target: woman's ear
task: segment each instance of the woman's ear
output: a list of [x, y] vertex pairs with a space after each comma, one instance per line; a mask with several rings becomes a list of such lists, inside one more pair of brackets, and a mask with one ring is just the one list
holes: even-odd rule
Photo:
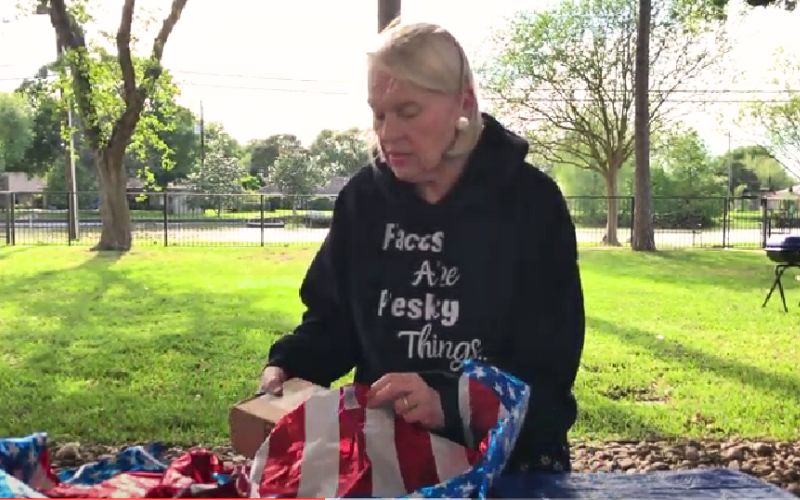
[[475, 95], [474, 89], [471, 87], [467, 87], [462, 91], [461, 102], [461, 112], [463, 116], [471, 116], [474, 111], [477, 104], [477, 99]]

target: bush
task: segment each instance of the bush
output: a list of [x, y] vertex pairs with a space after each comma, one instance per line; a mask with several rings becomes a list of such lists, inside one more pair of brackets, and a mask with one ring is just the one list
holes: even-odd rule
[[695, 229], [715, 226], [715, 220], [722, 216], [724, 202], [719, 199], [698, 199], [664, 198], [654, 200], [654, 210], [653, 215], [655, 227], [665, 229]]
[[307, 204], [307, 210], [324, 211], [332, 211], [334, 208], [335, 199], [332, 197], [318, 196], [310, 199]]
[[265, 210], [270, 211], [278, 210], [283, 209], [292, 209], [291, 200], [286, 197], [279, 195], [274, 195], [266, 197], [265, 202]]
[[[605, 211], [601, 212], [592, 212], [580, 213], [572, 215], [572, 219], [574, 224], [579, 227], [605, 227], [607, 223], [607, 215]], [[618, 227], [628, 227], [631, 223], [630, 213], [626, 211], [619, 213], [617, 219], [618, 223]]]

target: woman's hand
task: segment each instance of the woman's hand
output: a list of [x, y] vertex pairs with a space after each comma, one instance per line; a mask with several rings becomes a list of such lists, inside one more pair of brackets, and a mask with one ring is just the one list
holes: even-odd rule
[[267, 393], [278, 396], [282, 395], [283, 384], [286, 380], [287, 376], [285, 372], [282, 368], [274, 366], [267, 366], [263, 371], [261, 377], [259, 389], [259, 393]]
[[432, 388], [416, 373], [391, 373], [382, 377], [371, 386], [367, 396], [367, 406], [371, 408], [392, 404], [396, 414], [402, 417], [406, 422], [419, 424], [429, 430], [440, 429], [444, 427], [444, 414], [438, 392]]

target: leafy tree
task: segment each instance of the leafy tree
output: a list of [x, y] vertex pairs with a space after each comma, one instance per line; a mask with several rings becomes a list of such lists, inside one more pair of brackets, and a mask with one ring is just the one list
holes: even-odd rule
[[[765, 142], [764, 146], [768, 149], [772, 156], [777, 158], [794, 169], [796, 175], [800, 175], [800, 124], [800, 95], [794, 94], [786, 102], [774, 103], [765, 102], [755, 105], [751, 110], [751, 115], [758, 121], [765, 132]], [[800, 69], [795, 73], [800, 75]]]
[[33, 138], [22, 159], [11, 168], [16, 171], [23, 171], [33, 175], [46, 175], [57, 161], [63, 157], [64, 149], [62, 142], [62, 107], [59, 101], [54, 95], [54, 85], [47, 80], [47, 76], [53, 65], [51, 64], [41, 68], [34, 78], [24, 80], [16, 92], [24, 97], [33, 111], [32, 122]]
[[[133, 137], [149, 99], [164, 85], [170, 86], [162, 77], [161, 59], [165, 45], [185, 6], [187, 0], [173, 0], [168, 14], [154, 39], [150, 55], [140, 63], [134, 60], [131, 49], [132, 27], [135, 0], [125, 0], [121, 12], [121, 21], [115, 38], [117, 52], [113, 55], [86, 43], [86, 28], [91, 21], [84, 2], [76, 1], [68, 9], [65, 0], [42, 0], [41, 5], [47, 7], [59, 46], [65, 50], [64, 61], [69, 68], [70, 96], [74, 99], [84, 134], [94, 153], [101, 203], [102, 232], [95, 249], [128, 251], [131, 246], [131, 222], [126, 190], [128, 176], [123, 163], [125, 152]], [[146, 122], [142, 128], [145, 133], [154, 131], [155, 122]], [[154, 133], [147, 134], [151, 139], [158, 140]], [[107, 64], [107, 60], [114, 60], [114, 65]]]
[[[187, 180], [196, 192], [218, 195], [238, 194], [244, 191], [242, 180], [247, 174], [246, 169], [236, 157], [225, 156], [223, 149], [214, 149], [209, 151], [202, 167], [194, 171], [188, 176]], [[233, 206], [235, 200], [229, 197], [219, 196], [205, 196], [198, 199], [194, 197], [193, 201], [205, 207], [214, 207], [220, 210], [224, 206]]]
[[205, 151], [206, 157], [215, 154], [220, 157], [241, 160], [244, 155], [244, 150], [237, 140], [229, 134], [225, 130], [222, 124], [212, 122], [205, 126]]
[[302, 149], [302, 145], [300, 141], [296, 136], [289, 134], [278, 134], [270, 136], [265, 139], [253, 140], [246, 147], [246, 163], [248, 167], [250, 175], [258, 178], [263, 181], [269, 177], [270, 169], [282, 151], [287, 150], [295, 150]]
[[[606, 240], [610, 245], [617, 245], [618, 206], [615, 197], [618, 191], [618, 173], [633, 152], [634, 60], [637, 37], [638, 2], [634, 0], [565, 0], [555, 10], [531, 14], [519, 14], [502, 35], [499, 54], [484, 70], [487, 92], [494, 100], [498, 113], [511, 117], [528, 130], [533, 154], [546, 161], [595, 170], [603, 176], [608, 197]], [[649, 122], [654, 133], [667, 122], [667, 100], [675, 91], [685, 86], [712, 64], [725, 42], [717, 23], [710, 23], [691, 9], [692, 2], [661, 0], [652, 5], [649, 68], [650, 99]], [[696, 44], [691, 41], [712, 34], [716, 40]]]
[[362, 133], [355, 127], [347, 130], [339, 132], [331, 130], [324, 130], [320, 132], [309, 148], [309, 152], [324, 172], [326, 178], [337, 176], [349, 177], [355, 173], [361, 168], [368, 163], [369, 159], [368, 147]]
[[280, 154], [276, 160], [270, 171], [269, 182], [279, 189], [283, 193], [289, 195], [307, 195], [313, 193], [314, 189], [321, 184], [323, 177], [322, 170], [316, 162], [307, 151], [300, 149], [291, 149]]
[[[735, 149], [728, 153], [719, 156], [715, 161], [715, 172], [720, 178], [724, 178], [725, 191], [731, 196], [750, 195], [758, 195], [762, 189], [776, 190], [788, 187], [795, 183], [778, 161], [763, 146], [744, 146]], [[729, 174], [730, 176], [730, 190], [728, 190]]]
[[7, 170], [14, 170], [23, 160], [28, 149], [33, 141], [33, 114], [26, 100], [20, 95], [12, 93], [0, 93], [0, 172]]
[[[97, 180], [92, 159], [91, 151], [85, 150], [80, 154], [76, 154], [75, 165], [75, 182], [78, 195], [78, 207], [97, 209], [99, 202], [96, 189]], [[60, 209], [68, 208], [67, 190], [64, 161], [56, 161], [46, 175], [46, 183], [45, 192], [48, 193], [47, 199], [48, 205]]]
[[158, 142], [147, 141], [143, 143], [143, 149], [139, 151], [132, 150], [127, 153], [125, 161], [129, 171], [143, 180], [150, 181], [160, 189], [166, 188], [168, 184], [186, 178], [196, 167], [200, 158], [200, 139], [195, 130], [196, 118], [190, 109], [178, 105], [169, 113], [158, 114], [157, 119], [161, 128], [155, 132], [158, 136]]
[[762, 189], [773, 191], [784, 189], [796, 184], [798, 181], [788, 174], [786, 169], [767, 149], [762, 146], [751, 146], [744, 149], [749, 156], [746, 161], [758, 178]]
[[241, 193], [243, 190], [241, 179], [246, 175], [246, 171], [236, 158], [227, 157], [223, 155], [218, 151], [212, 151], [207, 155], [204, 168], [196, 170], [189, 175], [187, 179], [194, 187], [196, 191], [214, 194], [222, 194]]
[[677, 129], [666, 138], [664, 146], [659, 149], [654, 159], [670, 177], [672, 181], [672, 189], [668, 190], [661, 189], [660, 194], [667, 196], [689, 197], [716, 196], [725, 196], [725, 180], [714, 167], [711, 155], [705, 143], [695, 129]]
[[[791, 11], [795, 9], [797, 4], [797, 0], [746, 0], [747, 4], [753, 7], [770, 7], [775, 6], [784, 8], [787, 10]], [[712, 3], [720, 7], [724, 7], [728, 2], [728, 0], [713, 0]]]

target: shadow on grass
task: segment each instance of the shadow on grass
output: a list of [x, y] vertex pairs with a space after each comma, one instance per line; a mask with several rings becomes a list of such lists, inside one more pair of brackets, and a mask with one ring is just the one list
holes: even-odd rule
[[[37, 431], [49, 432], [56, 441], [71, 440], [117, 444], [157, 440], [190, 444], [224, 442], [228, 436], [227, 419], [231, 404], [253, 393], [271, 341], [292, 328], [295, 320], [280, 301], [263, 307], [264, 290], [256, 288], [229, 292], [160, 288], [144, 279], [133, 278], [113, 267], [123, 254], [99, 251], [83, 263], [72, 268], [32, 273], [0, 283], [0, 297], [16, 297], [20, 315], [6, 320], [2, 330], [14, 334], [20, 343], [0, 355], [0, 435], [25, 435]], [[50, 292], [27, 294], [24, 288], [33, 286]]]
[[576, 424], [580, 428], [581, 434], [593, 439], [599, 435], [604, 439], [633, 440], [667, 438], [669, 434], [656, 423], [649, 420], [624, 407], [619, 403], [608, 400], [599, 395], [593, 395], [588, 398], [579, 398], [578, 403], [578, 420]]
[[[28, 249], [24, 247], [10, 246], [5, 245], [4, 240], [0, 245], [0, 260], [5, 259], [13, 255], [25, 252]], [[0, 238], [2, 237], [0, 234]]]
[[666, 362], [678, 363], [698, 371], [711, 371], [718, 375], [752, 387], [757, 390], [800, 405], [800, 377], [792, 377], [766, 372], [759, 368], [722, 357], [674, 342], [659, 341], [654, 333], [626, 326], [622, 326], [594, 317], [587, 317], [587, 326], [614, 335], [627, 344], [639, 346], [651, 352], [652, 356]]
[[[582, 262], [582, 266], [594, 272], [616, 279], [628, 277], [639, 280], [646, 280], [683, 287], [713, 287], [736, 291], [760, 293], [768, 289], [772, 285], [774, 264], [759, 252], [710, 250], [668, 250], [651, 253], [638, 253], [624, 251], [610, 252], [593, 252]], [[786, 279], [785, 285], [792, 280]]]

